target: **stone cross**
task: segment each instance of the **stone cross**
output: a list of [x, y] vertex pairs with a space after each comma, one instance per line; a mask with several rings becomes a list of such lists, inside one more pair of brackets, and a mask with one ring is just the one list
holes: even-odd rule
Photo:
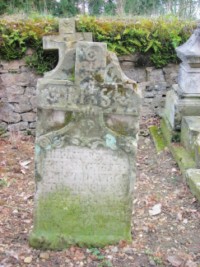
[[[70, 72], [69, 67], [70, 66], [71, 68], [71, 62], [74, 62], [74, 49], [73, 49], [78, 41], [92, 41], [92, 33], [88, 32], [76, 32], [75, 25], [75, 19], [73, 18], [71, 19], [60, 19], [59, 22], [59, 35], [49, 36], [47, 36], [43, 37], [43, 48], [46, 50], [58, 50], [59, 56], [59, 61], [57, 67], [52, 71], [45, 74], [45, 77], [49, 77], [57, 79], [66, 79], [68, 78], [67, 74]], [[66, 53], [70, 51], [70, 52], [67, 57], [66, 58]]]
[[[137, 89], [134, 81], [130, 80], [122, 73], [116, 56], [112, 53], [108, 52], [106, 44], [83, 41], [74, 42], [73, 48], [67, 48], [65, 52], [61, 51], [59, 67], [46, 75], [38, 83], [38, 109], [37, 134], [35, 151], [36, 155], [36, 179], [37, 183], [35, 220], [34, 229], [30, 239], [31, 245], [38, 248], [60, 249], [73, 244], [99, 246], [115, 243], [121, 240], [131, 240], [131, 215], [134, 179], [135, 179], [135, 163], [140, 102], [140, 93]], [[60, 40], [72, 30], [67, 21], [68, 29], [65, 33], [64, 20], [59, 27], [63, 35], [56, 37]]]

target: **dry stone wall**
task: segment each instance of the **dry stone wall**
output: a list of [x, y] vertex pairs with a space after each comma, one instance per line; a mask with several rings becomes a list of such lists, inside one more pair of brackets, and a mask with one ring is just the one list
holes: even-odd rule
[[[7, 131], [23, 131], [27, 133], [35, 133], [36, 117], [36, 87], [38, 76], [31, 72], [22, 59], [10, 62], [0, 61], [0, 133]], [[156, 69], [153, 67], [135, 67], [135, 63], [137, 59], [135, 56], [124, 56], [119, 58], [122, 70], [131, 79], [137, 81], [143, 92], [143, 97], [142, 114], [154, 114], [161, 115], [163, 110], [166, 94], [173, 84], [177, 83], [178, 65], [171, 64], [161, 69]]]
[[13, 132], [20, 131], [24, 131], [34, 133], [35, 126], [36, 122], [36, 85], [38, 77], [26, 67], [24, 60], [16, 60], [18, 61], [6, 62], [0, 62], [0, 132], [8, 131]]
[[142, 114], [155, 114], [160, 116], [162, 115], [165, 103], [166, 94], [170, 89], [172, 85], [177, 83], [178, 71], [179, 65], [174, 64], [170, 64], [162, 69], [156, 69], [153, 67], [136, 67], [137, 56], [123, 56], [119, 58], [121, 67], [126, 75], [137, 82], [141, 88], [143, 92], [143, 97]]

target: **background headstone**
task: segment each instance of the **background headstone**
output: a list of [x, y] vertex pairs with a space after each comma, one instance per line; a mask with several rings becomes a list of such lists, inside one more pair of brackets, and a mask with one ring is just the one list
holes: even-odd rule
[[166, 102], [166, 107], [164, 116], [170, 126], [174, 130], [180, 130], [181, 126], [181, 121], [184, 116], [200, 116], [200, 62], [200, 25], [199, 25], [187, 42], [182, 45], [176, 49], [177, 55], [181, 60], [182, 62], [179, 69], [178, 80], [178, 86], [177, 84], [172, 87], [172, 90], [167, 93]]

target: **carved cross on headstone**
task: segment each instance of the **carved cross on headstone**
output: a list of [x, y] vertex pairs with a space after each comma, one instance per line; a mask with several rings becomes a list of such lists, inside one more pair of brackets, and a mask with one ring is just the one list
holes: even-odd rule
[[63, 49], [68, 49], [73, 48], [77, 41], [92, 41], [92, 33], [86, 32], [88, 33], [80, 32], [76, 32], [75, 25], [75, 19], [73, 18], [71, 19], [60, 19], [59, 22], [59, 35], [51, 36], [47, 36], [43, 37], [43, 48], [46, 50], [51, 50], [58, 49], [59, 51], [59, 57], [63, 51]]
[[59, 59], [58, 64], [55, 69], [45, 74], [45, 77], [50, 77], [56, 79], [67, 79], [70, 74], [71, 76], [73, 71], [72, 68], [72, 63], [74, 63], [75, 50], [73, 50], [75, 47], [77, 42], [80, 41], [92, 41], [92, 33], [88, 32], [76, 32], [75, 25], [75, 21], [74, 17], [69, 19], [60, 19], [59, 22], [59, 35], [49, 36], [44, 36], [43, 39], [43, 48], [46, 50], [58, 50], [59, 55]]
[[[37, 182], [35, 227], [31, 239], [31, 244], [36, 247], [56, 249], [63, 248], [70, 244], [103, 245], [131, 239], [131, 213], [133, 184], [135, 177], [135, 161], [140, 103], [140, 94], [135, 87], [135, 82], [130, 80], [122, 73], [116, 56], [112, 53], [108, 52], [106, 44], [78, 41], [75, 47], [70, 49], [66, 45], [65, 52], [61, 50], [60, 60], [57, 68], [38, 81], [38, 120], [36, 144], [36, 178]], [[65, 40], [73, 39], [74, 24], [67, 24], [67, 31], [64, 27], [64, 20], [60, 26], [61, 35], [53, 39], [54, 48], [57, 41], [65, 45]]]

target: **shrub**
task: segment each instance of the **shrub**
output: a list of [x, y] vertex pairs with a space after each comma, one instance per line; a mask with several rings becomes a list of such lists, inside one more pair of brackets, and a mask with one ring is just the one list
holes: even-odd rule
[[[148, 18], [135, 18], [131, 20], [116, 20], [82, 16], [77, 19], [76, 24], [77, 30], [83, 32], [88, 31], [93, 33], [94, 41], [101, 42], [106, 42], [109, 50], [113, 51], [118, 55], [125, 55], [137, 53], [140, 55], [138, 65], [149, 63], [156, 67], [161, 67], [173, 62], [177, 62], [175, 47], [185, 42], [189, 37], [196, 26], [195, 22], [185, 21], [173, 17], [152, 19]], [[47, 52], [42, 49], [42, 37], [46, 35], [53, 35], [58, 34], [58, 20], [55, 18], [43, 18], [38, 18], [7, 22], [4, 20], [0, 20], [0, 59], [10, 60], [22, 58], [26, 55], [27, 48], [33, 49], [33, 55], [26, 57], [27, 64], [41, 74], [55, 67], [57, 63], [58, 57], [57, 52]]]

